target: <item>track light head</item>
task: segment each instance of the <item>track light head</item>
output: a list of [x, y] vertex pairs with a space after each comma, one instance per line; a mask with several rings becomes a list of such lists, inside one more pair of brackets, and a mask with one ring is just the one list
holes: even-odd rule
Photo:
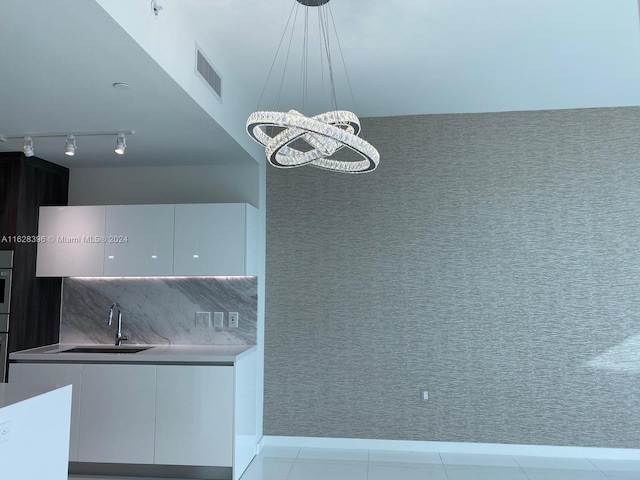
[[33, 142], [32, 138], [30, 136], [26, 136], [24, 137], [23, 150], [23, 154], [27, 157], [31, 157], [34, 155]]
[[124, 132], [117, 135], [115, 153], [121, 155], [123, 155], [126, 148], [126, 140]]
[[66, 140], [65, 146], [64, 153], [69, 156], [74, 156], [75, 154], [76, 146], [75, 137], [72, 135], [67, 135]]

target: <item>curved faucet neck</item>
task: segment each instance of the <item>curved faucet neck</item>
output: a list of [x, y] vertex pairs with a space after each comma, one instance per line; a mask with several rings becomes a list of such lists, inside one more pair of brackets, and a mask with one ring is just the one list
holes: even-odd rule
[[116, 302], [114, 302], [111, 307], [109, 312], [109, 316], [108, 325], [112, 325], [113, 321], [113, 315], [116, 308], [118, 313], [117, 324], [117, 330], [115, 336], [115, 344], [116, 346], [120, 345], [122, 341], [129, 339], [122, 334], [122, 311], [120, 305]]

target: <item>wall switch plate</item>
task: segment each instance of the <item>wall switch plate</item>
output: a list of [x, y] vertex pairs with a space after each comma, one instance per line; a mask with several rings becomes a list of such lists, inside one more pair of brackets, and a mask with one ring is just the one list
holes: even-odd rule
[[238, 328], [239, 320], [239, 313], [237, 312], [229, 312], [229, 328]]
[[5, 442], [9, 440], [10, 438], [11, 427], [11, 423], [12, 422], [9, 421], [2, 423], [0, 425], [0, 444]]
[[428, 401], [429, 399], [429, 392], [426, 390], [422, 390], [421, 393], [421, 397], [422, 401]]
[[214, 312], [213, 320], [213, 324], [214, 328], [223, 328], [224, 324], [224, 312]]
[[211, 316], [211, 312], [196, 312], [195, 315], [195, 326], [199, 328], [210, 328], [212, 325]]

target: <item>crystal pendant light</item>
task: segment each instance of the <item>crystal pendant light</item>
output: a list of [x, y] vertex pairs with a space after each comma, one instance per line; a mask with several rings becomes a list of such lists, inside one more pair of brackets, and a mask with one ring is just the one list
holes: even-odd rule
[[[328, 4], [330, 0], [294, 0], [294, 7], [291, 17], [298, 4], [305, 6], [303, 50], [303, 70], [301, 74], [303, 86], [303, 105], [305, 100], [309, 61], [308, 56], [309, 34], [308, 36], [309, 10], [317, 11], [321, 48], [320, 61], [323, 67], [325, 61], [334, 110], [308, 117], [293, 109], [286, 112], [274, 111], [257, 111], [250, 115], [246, 124], [247, 133], [256, 141], [265, 147], [265, 153], [268, 160], [274, 167], [289, 168], [307, 165], [343, 173], [366, 173], [377, 169], [380, 157], [378, 151], [370, 144], [360, 137], [360, 123], [358, 117], [352, 112], [337, 109], [333, 68], [331, 61], [329, 26], [333, 19]], [[344, 155], [339, 158], [331, 158], [344, 147], [356, 153], [356, 160], [345, 160]], [[292, 29], [288, 51], [291, 50]], [[285, 68], [288, 62], [288, 52]]]

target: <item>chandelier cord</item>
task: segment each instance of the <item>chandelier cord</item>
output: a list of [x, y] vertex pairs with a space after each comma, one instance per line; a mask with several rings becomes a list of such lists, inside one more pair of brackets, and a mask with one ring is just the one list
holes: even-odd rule
[[[338, 107], [337, 96], [335, 88], [334, 70], [331, 57], [329, 19], [335, 32], [336, 42], [344, 70], [352, 103], [355, 110], [356, 104], [351, 81], [348, 72], [341, 43], [338, 35], [334, 17], [329, 3], [318, 6], [318, 28], [320, 32], [320, 37], [323, 41], [320, 45], [320, 70], [322, 85], [324, 89], [324, 58], [326, 57], [329, 85], [329, 100], [335, 111]], [[309, 21], [309, 9], [305, 8], [303, 50], [301, 71], [302, 99], [302, 108], [304, 112], [308, 93], [309, 43], [308, 39]], [[296, 22], [300, 5], [297, 1], [294, 1], [286, 24], [270, 67], [256, 107], [259, 109], [261, 104], [280, 53], [290, 24]], [[281, 78], [276, 104], [279, 108], [291, 49], [293, 43], [294, 27], [292, 27], [289, 37], [285, 62]]]
[[[280, 105], [280, 101], [285, 79], [286, 75], [287, 69], [291, 48], [293, 41], [293, 37], [295, 29], [295, 23], [297, 19], [298, 9], [294, 3], [295, 11], [295, 15], [293, 20], [293, 24], [290, 35], [287, 50], [283, 72], [281, 77], [280, 86], [276, 102], [276, 106], [279, 107]], [[288, 26], [287, 24], [285, 31]]]
[[337, 110], [337, 96], [335, 90], [335, 85], [333, 69], [330, 46], [330, 37], [328, 27], [328, 18], [325, 12], [325, 7], [328, 5], [323, 5], [319, 7], [319, 16], [322, 18], [320, 23], [322, 28], [321, 35], [327, 59], [327, 63], [330, 86], [330, 93], [331, 101], [334, 111]]
[[[271, 65], [269, 70], [256, 108], [259, 109], [267, 87], [272, 73], [280, 51], [283, 42], [286, 35], [287, 29], [291, 21], [294, 11], [296, 7], [295, 2], [291, 10], [284, 30], [277, 48]], [[291, 40], [289, 45], [290, 47]]]
[[348, 72], [346, 63], [341, 45], [339, 36], [338, 36], [334, 18], [329, 4], [327, 4], [328, 9], [331, 20], [335, 34], [336, 38], [336, 42], [338, 46], [343, 66], [353, 105], [354, 110], [358, 110], [357, 109], [355, 98], [353, 91], [352, 86]]
[[[318, 48], [319, 48], [320, 70], [321, 90], [323, 93], [326, 92], [325, 81], [324, 54], [323, 43], [319, 41]], [[318, 25], [317, 25], [319, 36], [321, 35], [322, 27], [322, 15], [317, 16]]]
[[306, 102], [306, 98], [308, 93], [308, 56], [309, 43], [308, 39], [309, 21], [309, 8], [305, 8], [305, 13], [304, 24], [303, 47], [302, 59], [301, 74], [301, 95], [302, 111], [305, 111]]

